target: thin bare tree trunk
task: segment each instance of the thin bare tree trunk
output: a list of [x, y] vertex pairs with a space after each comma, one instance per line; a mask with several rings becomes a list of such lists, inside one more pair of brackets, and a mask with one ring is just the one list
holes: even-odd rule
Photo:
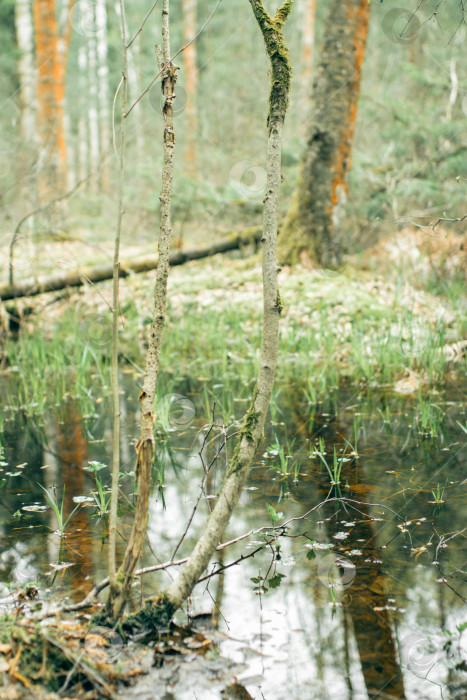
[[[129, 99], [132, 104], [137, 103], [133, 108], [134, 116], [136, 149], [138, 159], [144, 158], [144, 129], [142, 111], [143, 101], [136, 102], [142, 93], [141, 83], [138, 70], [140, 51], [140, 42], [135, 40], [135, 36], [127, 44], [128, 83], [129, 89]], [[118, 1], [115, 6], [117, 15], [120, 15], [120, 9]], [[127, 26], [126, 31], [127, 38], [129, 36]]]
[[159, 254], [154, 294], [154, 309], [147, 354], [145, 375], [143, 385], [139, 398], [141, 405], [141, 416], [140, 437], [136, 447], [137, 457], [136, 475], [138, 486], [137, 499], [132, 530], [127, 545], [124, 558], [117, 577], [118, 593], [110, 596], [107, 607], [107, 614], [116, 620], [121, 616], [127, 600], [136, 567], [140, 557], [146, 531], [154, 445], [154, 403], [166, 309], [167, 293], [167, 281], [170, 262], [169, 255], [171, 232], [171, 207], [174, 157], [173, 103], [176, 78], [176, 69], [170, 58], [169, 0], [163, 0], [162, 17], [162, 27], [163, 49], [156, 47], [159, 68], [162, 72], [163, 114], [165, 127], [164, 132], [164, 150], [160, 215]]
[[[128, 69], [130, 89], [130, 97], [132, 104], [136, 101], [142, 93], [143, 90], [141, 86], [140, 73], [137, 66], [140, 66], [141, 48], [140, 42], [136, 41], [129, 50], [128, 53]], [[134, 108], [134, 121], [136, 125], [135, 141], [136, 143], [136, 155], [139, 161], [143, 160], [145, 153], [144, 148], [145, 142], [144, 113], [143, 108], [144, 102], [140, 101]]]
[[261, 357], [258, 378], [251, 405], [243, 420], [239, 441], [232, 457], [221, 492], [203, 533], [199, 539], [181, 573], [164, 594], [146, 602], [145, 608], [127, 623], [134, 624], [164, 622], [189, 596], [217, 548], [247, 480], [255, 453], [262, 434], [272, 391], [278, 352], [279, 318], [282, 307], [278, 286], [278, 269], [276, 263], [276, 246], [279, 192], [281, 183], [281, 141], [283, 125], [288, 104], [291, 71], [288, 52], [282, 33], [283, 24], [291, 11], [293, 0], [286, 0], [272, 18], [265, 10], [261, 0], [249, 0], [257, 21], [263, 34], [272, 69], [268, 122], [267, 181], [263, 218], [262, 256], [263, 278], [263, 320]]
[[113, 270], [112, 319], [112, 385], [113, 407], [113, 432], [112, 439], [113, 447], [112, 470], [112, 482], [109, 527], [109, 568], [110, 596], [117, 595], [118, 591], [116, 579], [116, 543], [120, 464], [120, 398], [119, 365], [119, 291], [120, 245], [124, 207], [124, 174], [126, 135], [127, 87], [128, 55], [124, 0], [120, 0], [121, 28], [123, 56], [122, 76], [120, 85], [122, 94], [121, 101], [121, 118], [119, 172], [118, 209], [114, 251]]

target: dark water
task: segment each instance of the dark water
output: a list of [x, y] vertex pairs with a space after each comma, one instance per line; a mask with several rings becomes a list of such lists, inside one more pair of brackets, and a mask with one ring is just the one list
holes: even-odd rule
[[[425, 423], [417, 395], [398, 396], [388, 391], [369, 392], [344, 387], [325, 404], [307, 404], [300, 386], [282, 387], [270, 427], [238, 510], [234, 513], [225, 541], [272, 523], [267, 503], [275, 509], [279, 523], [292, 519], [284, 535], [259, 532], [224, 550], [223, 566], [243, 556], [247, 559], [199, 585], [187, 608], [190, 614], [214, 612], [216, 647], [234, 664], [228, 674], [213, 655], [197, 659], [195, 668], [166, 664], [165, 675], [153, 675], [147, 697], [158, 687], [161, 698], [219, 698], [227, 676], [245, 685], [252, 697], [265, 700], [339, 698], [467, 698], [467, 613], [467, 558], [465, 512], [467, 480], [465, 389], [453, 381], [425, 399], [439, 407], [431, 412], [438, 417]], [[88, 497], [95, 484], [93, 475], [83, 468], [91, 461], [110, 462], [111, 422], [107, 399], [96, 405], [92, 415], [81, 416], [79, 406], [70, 399], [45, 421], [24, 420], [18, 411], [4, 425], [0, 499], [0, 579], [8, 596], [7, 585], [39, 582], [49, 595], [79, 600], [106, 572], [105, 519], [98, 518], [94, 504], [84, 501], [69, 523], [64, 539], [55, 532], [56, 522], [39, 484], [64, 496], [64, 516], [72, 511], [78, 497]], [[148, 529], [151, 548], [161, 562], [170, 559], [194, 505], [203, 473], [201, 456], [207, 464], [222, 443], [222, 430], [214, 429], [205, 443], [206, 408], [201, 385], [179, 383], [178, 415], [165, 411], [156, 463], [165, 472], [163, 492], [159, 489], [156, 468]], [[230, 440], [209, 476], [201, 508], [177, 557], [188, 553], [219, 487], [234, 440]], [[123, 469], [132, 472], [137, 431], [137, 407], [131, 392], [123, 398], [124, 432], [122, 439]], [[169, 582], [167, 573], [147, 576], [135, 592], [135, 601]], [[337, 461], [344, 455], [339, 487], [334, 487], [317, 451], [323, 449], [331, 471], [335, 448]], [[122, 480], [122, 490], [131, 504], [134, 484], [131, 475]], [[121, 535], [128, 535], [132, 514], [123, 515]], [[154, 564], [154, 557], [148, 547], [142, 564]], [[248, 557], [267, 540], [270, 545]], [[98, 473], [109, 483], [108, 469]], [[244, 403], [237, 403], [239, 418]]]

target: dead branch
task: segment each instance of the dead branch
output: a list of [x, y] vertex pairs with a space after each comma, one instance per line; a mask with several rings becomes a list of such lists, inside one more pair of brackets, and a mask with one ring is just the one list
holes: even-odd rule
[[[94, 283], [112, 279], [113, 263], [107, 263], [90, 268], [75, 269], [50, 275], [26, 279], [22, 282], [12, 285], [6, 284], [0, 285], [0, 299], [4, 301], [58, 291], [63, 289], [84, 286], [87, 282]], [[171, 253], [169, 257], [169, 266], [181, 265], [192, 260], [196, 260], [239, 249], [258, 241], [260, 235], [258, 227], [253, 227], [241, 233], [231, 235], [225, 240], [202, 247], [189, 248]], [[158, 268], [158, 255], [150, 254], [131, 261], [121, 262], [119, 271], [120, 277], [127, 277], [133, 273], [143, 273]]]

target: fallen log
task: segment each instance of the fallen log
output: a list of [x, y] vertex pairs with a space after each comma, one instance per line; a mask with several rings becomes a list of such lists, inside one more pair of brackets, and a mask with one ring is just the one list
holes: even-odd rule
[[[6, 284], [0, 285], [0, 300], [6, 301], [18, 298], [38, 295], [43, 293], [59, 291], [68, 288], [83, 286], [87, 283], [95, 283], [111, 279], [113, 271], [113, 263], [109, 263], [89, 268], [77, 269], [45, 276], [34, 277], [13, 285]], [[259, 241], [261, 227], [252, 227], [239, 234], [234, 234], [223, 240], [205, 247], [182, 249], [171, 253], [169, 261], [170, 266], [175, 266], [183, 264], [189, 261], [200, 259], [235, 250]], [[132, 274], [146, 272], [157, 268], [158, 255], [153, 254], [120, 263], [120, 277], [126, 277]]]

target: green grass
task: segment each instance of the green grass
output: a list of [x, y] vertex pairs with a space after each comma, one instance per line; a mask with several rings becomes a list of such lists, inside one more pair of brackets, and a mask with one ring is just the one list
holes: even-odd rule
[[[271, 404], [271, 417], [276, 423], [281, 420], [281, 386], [297, 386], [301, 400], [314, 405], [332, 395], [343, 381], [356, 386], [378, 387], [392, 384], [407, 371], [423, 374], [430, 387], [442, 383], [447, 369], [446, 360], [439, 350], [443, 343], [459, 340], [465, 330], [458, 284], [445, 288], [443, 297], [436, 301], [427, 293], [418, 292], [417, 309], [411, 310], [398, 288], [390, 283], [377, 294], [372, 290], [373, 276], [349, 269], [337, 277], [325, 278], [317, 272], [295, 271], [280, 279], [285, 306], [280, 331], [280, 355], [275, 392]], [[248, 261], [190, 264], [190, 268], [172, 271], [168, 313], [162, 353], [158, 398], [178, 390], [181, 385], [204, 383], [201, 403], [207, 416], [214, 404], [226, 423], [238, 419], [250, 394], [258, 369], [262, 310], [260, 276], [254, 258]], [[0, 377], [4, 399], [0, 408], [0, 427], [9, 412], [21, 410], [26, 416], [39, 418], [69, 395], [78, 400], [80, 415], [93, 415], [96, 401], [110, 396], [109, 311], [95, 290], [87, 290], [85, 305], [81, 295], [52, 320], [38, 315], [28, 329], [23, 331], [18, 342], [7, 341], [8, 370]], [[121, 298], [122, 323], [120, 353], [122, 370], [135, 373], [134, 385], [136, 396], [141, 382], [138, 376], [144, 364], [144, 349], [152, 312], [152, 281], [147, 275], [129, 281], [122, 281]], [[428, 416], [424, 407], [420, 418], [421, 426], [433, 435], [438, 431], [436, 408]], [[434, 308], [438, 302], [456, 311], [457, 317], [440, 321]]]
[[420, 395], [417, 417], [417, 421], [421, 434], [427, 437], [437, 438], [440, 434], [443, 421], [443, 409], [437, 404], [431, 401], [430, 399], [426, 400]]

